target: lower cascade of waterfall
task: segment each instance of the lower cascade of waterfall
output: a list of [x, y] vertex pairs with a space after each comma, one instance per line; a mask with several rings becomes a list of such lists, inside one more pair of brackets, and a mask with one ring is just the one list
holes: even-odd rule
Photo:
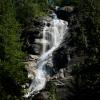
[[47, 80], [46, 75], [47, 77], [48, 73], [46, 69], [46, 66], [49, 61], [53, 62], [52, 61], [52, 54], [54, 50], [56, 50], [63, 41], [65, 33], [67, 34], [68, 32], [68, 22], [66, 21], [64, 21], [60, 19], [59, 20], [54, 12], [52, 15], [52, 19], [49, 23], [50, 24], [48, 27], [47, 23], [48, 25], [48, 22], [46, 21], [42, 21], [44, 22], [43, 35], [43, 46], [42, 53], [37, 62], [37, 66], [35, 78], [33, 79], [31, 84], [28, 89], [26, 94], [23, 96], [27, 98], [30, 97], [34, 96], [36, 94], [45, 87]]

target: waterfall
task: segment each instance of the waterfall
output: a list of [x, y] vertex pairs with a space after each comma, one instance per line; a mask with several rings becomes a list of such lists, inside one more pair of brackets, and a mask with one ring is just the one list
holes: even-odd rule
[[27, 95], [26, 93], [25, 97], [29, 97], [36, 94], [45, 87], [47, 81], [46, 77], [48, 73], [45, 67], [50, 60], [52, 63], [52, 54], [54, 50], [56, 50], [63, 41], [63, 39], [66, 32], [67, 34], [68, 26], [68, 22], [62, 20], [57, 18], [56, 14], [54, 12], [52, 15], [52, 19], [49, 23], [50, 24], [48, 27], [47, 23], [48, 25], [48, 22], [46, 21], [42, 21], [44, 22], [43, 35], [43, 42], [42, 40], [43, 46], [42, 53], [37, 62], [37, 70], [35, 78], [33, 79], [31, 84], [28, 90], [27, 91]]

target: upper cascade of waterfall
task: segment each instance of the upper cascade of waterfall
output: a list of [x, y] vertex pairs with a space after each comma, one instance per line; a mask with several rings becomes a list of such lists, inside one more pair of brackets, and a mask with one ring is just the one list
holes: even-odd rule
[[43, 44], [42, 53], [39, 58], [37, 62], [37, 68], [35, 77], [32, 81], [31, 85], [30, 85], [29, 89], [28, 89], [26, 94], [25, 97], [29, 97], [36, 94], [37, 93], [45, 87], [47, 80], [48, 71], [45, 69], [47, 68], [45, 68], [49, 60], [50, 61], [52, 62], [52, 54], [54, 50], [56, 50], [63, 41], [65, 33], [66, 34], [68, 34], [68, 22], [66, 21], [64, 21], [60, 19], [58, 19], [55, 13], [50, 14], [52, 15], [52, 19], [48, 22], [44, 20], [43, 23], [44, 23], [44, 27], [42, 32], [43, 36], [42, 41]]
[[[45, 51], [48, 50], [54, 46], [54, 47], [58, 47], [61, 42], [63, 41], [63, 36], [64, 38], [65, 33], [67, 33], [68, 27], [68, 22], [57, 18], [57, 15], [54, 13], [52, 13], [51, 16], [52, 16], [52, 20], [49, 22], [50, 26], [46, 25], [49, 23], [46, 21], [44, 21], [45, 27], [44, 25], [43, 34], [43, 41], [45, 41], [45, 43], [43, 43], [43, 51], [42, 49], [43, 53], [47, 52]], [[45, 44], [48, 43], [47, 45]], [[46, 48], [49, 47], [48, 49]]]

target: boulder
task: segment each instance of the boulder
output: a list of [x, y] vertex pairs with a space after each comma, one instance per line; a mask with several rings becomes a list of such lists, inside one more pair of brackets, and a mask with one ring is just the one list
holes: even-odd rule
[[25, 63], [25, 69], [27, 70], [28, 74], [28, 78], [30, 79], [34, 79], [36, 74], [36, 62], [30, 61], [26, 62]]
[[72, 6], [65, 6], [60, 8], [59, 9], [59, 10], [63, 10], [69, 13], [73, 12], [74, 11], [74, 7]]
[[58, 18], [64, 20], [69, 21], [70, 16], [75, 12], [74, 6], [65, 6], [63, 7], [59, 7], [59, 8], [54, 10], [57, 15]]
[[39, 57], [35, 55], [28, 55], [27, 57], [27, 61], [25, 63], [25, 69], [27, 70], [28, 74], [28, 78], [33, 79], [34, 79], [34, 78], [36, 74], [37, 61]]
[[32, 44], [28, 47], [27, 48], [28, 53], [33, 54], [37, 54], [38, 56], [41, 52], [42, 46], [39, 44]]

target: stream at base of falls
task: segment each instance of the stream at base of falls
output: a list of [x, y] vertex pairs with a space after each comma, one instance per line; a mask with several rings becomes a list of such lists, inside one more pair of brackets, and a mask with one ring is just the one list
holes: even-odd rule
[[67, 34], [68, 34], [68, 22], [66, 21], [64, 21], [60, 19], [58, 19], [55, 13], [52, 13], [52, 20], [48, 23], [50, 23], [50, 26], [47, 25], [48, 22], [44, 20], [43, 21], [44, 25], [43, 30], [42, 32], [43, 36], [42, 40], [43, 44], [42, 52], [37, 62], [37, 66], [35, 78], [32, 81], [32, 82], [27, 90], [26, 94], [23, 96], [26, 98], [31, 97], [38, 93], [39, 93], [40, 90], [44, 89], [47, 81], [46, 75], [47, 77], [48, 73], [51, 74], [47, 71], [49, 70], [46, 70], [46, 66], [48, 62], [52, 63], [52, 53], [60, 46], [64, 39], [64, 35]]

